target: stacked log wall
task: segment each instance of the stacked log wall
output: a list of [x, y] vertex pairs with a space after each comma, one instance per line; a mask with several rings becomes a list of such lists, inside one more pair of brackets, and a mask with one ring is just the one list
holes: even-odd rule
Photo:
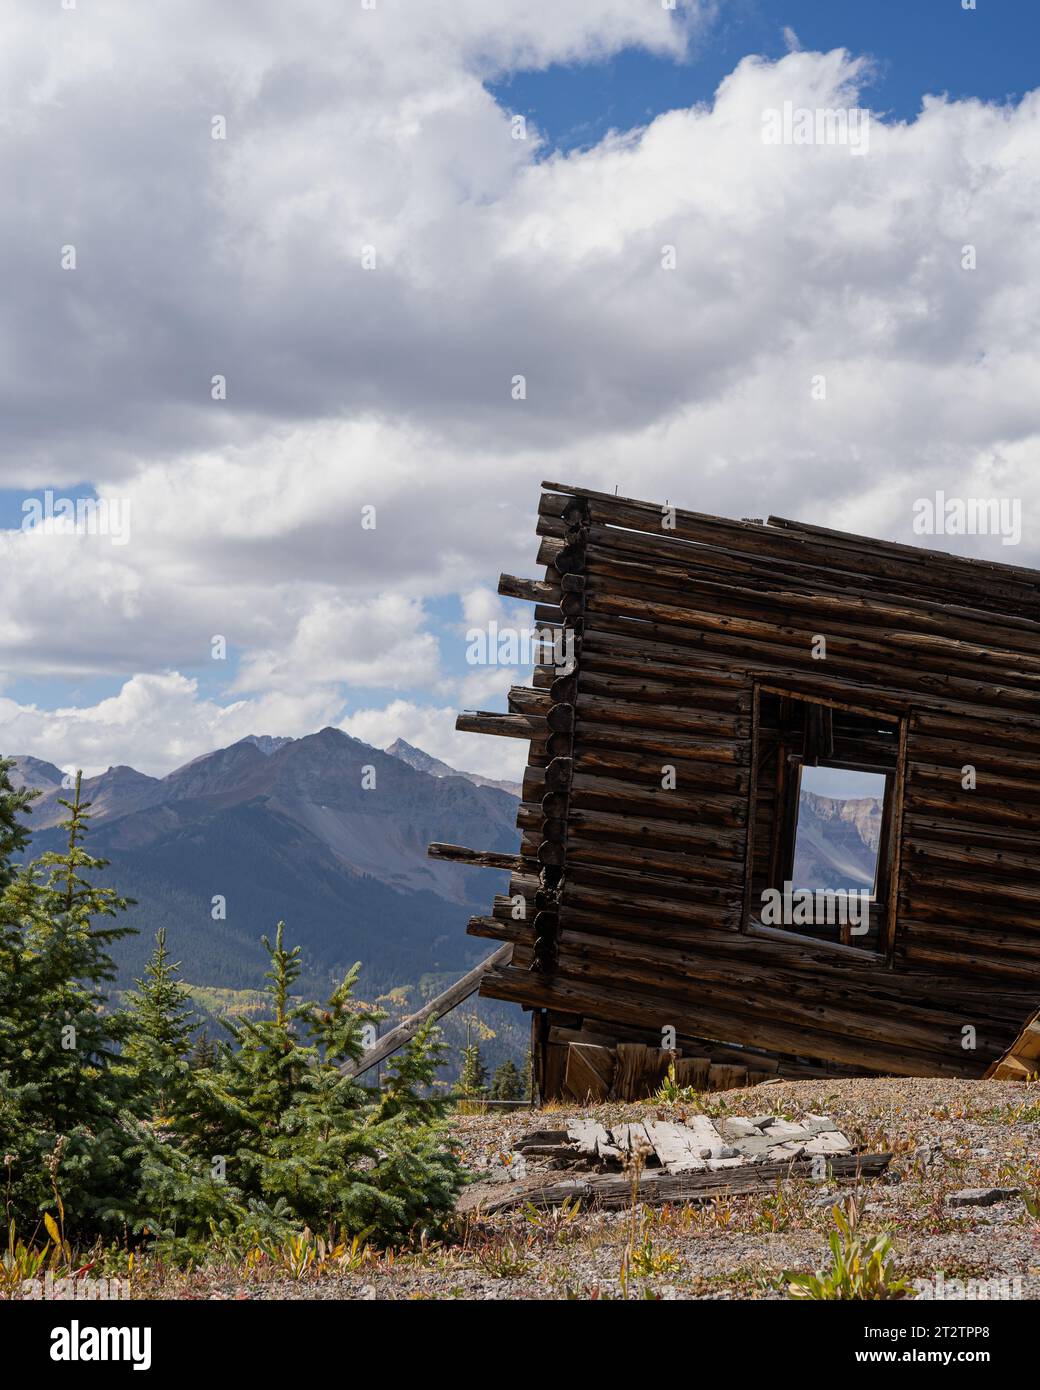
[[[1040, 576], [1029, 570], [863, 539], [774, 518], [767, 523], [731, 521], [548, 483], [539, 504], [541, 581], [502, 578], [502, 593], [534, 601], [536, 623], [564, 629], [576, 643], [576, 668], [562, 676], [550, 662], [536, 668], [533, 688], [511, 691], [508, 715], [463, 715], [458, 727], [531, 739], [520, 809], [521, 849], [509, 894], [470, 930], [514, 945], [511, 963], [488, 973], [481, 993], [561, 1014], [683, 1034], [886, 1072], [925, 1075], [981, 1075], [1010, 1045], [1040, 995]], [[889, 951], [885, 955], [747, 926], [751, 882], [761, 883], [770, 811], [754, 781], [753, 730], [756, 690], [777, 691], [900, 722]], [[665, 764], [675, 769], [675, 788], [661, 786]], [[826, 638], [826, 659], [814, 656], [814, 640]], [[961, 786], [968, 767], [975, 769], [975, 789]]]

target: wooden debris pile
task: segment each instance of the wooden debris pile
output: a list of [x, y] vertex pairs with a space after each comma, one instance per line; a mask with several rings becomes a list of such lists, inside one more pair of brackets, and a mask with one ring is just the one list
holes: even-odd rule
[[[810, 1114], [795, 1122], [771, 1115], [726, 1118], [716, 1122], [699, 1114], [677, 1122], [656, 1119], [607, 1127], [588, 1118], [569, 1121], [566, 1128], [536, 1130], [522, 1137], [497, 1182], [473, 1186], [463, 1194], [459, 1207], [488, 1215], [521, 1207], [551, 1208], [575, 1200], [609, 1210], [639, 1203], [709, 1202], [722, 1194], [750, 1194], [774, 1191], [778, 1182], [798, 1177], [823, 1183], [878, 1178], [888, 1166], [892, 1154], [859, 1153], [830, 1117]], [[550, 1177], [546, 1171], [566, 1170], [568, 1176]]]
[[648, 1170], [658, 1167], [671, 1174], [713, 1171], [769, 1162], [792, 1162], [798, 1159], [850, 1154], [854, 1147], [830, 1117], [810, 1115], [795, 1123], [770, 1114], [747, 1118], [733, 1117], [714, 1122], [706, 1116], [695, 1114], [681, 1123], [659, 1120], [620, 1124], [609, 1129], [594, 1120], [574, 1120], [567, 1129], [537, 1130], [521, 1139], [516, 1150], [529, 1162], [540, 1159], [550, 1168], [616, 1171], [629, 1165], [634, 1156]]

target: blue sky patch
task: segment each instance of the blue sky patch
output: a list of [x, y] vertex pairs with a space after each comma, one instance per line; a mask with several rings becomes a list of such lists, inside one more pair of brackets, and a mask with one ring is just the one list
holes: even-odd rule
[[644, 125], [663, 112], [710, 102], [718, 85], [748, 53], [776, 60], [789, 51], [788, 29], [803, 50], [828, 51], [840, 47], [875, 59], [874, 83], [863, 95], [864, 104], [894, 120], [913, 121], [925, 95], [946, 93], [953, 99], [975, 97], [992, 102], [1015, 101], [1036, 83], [1036, 55], [1040, 48], [1040, 7], [1003, 0], [978, 0], [978, 10], [964, 10], [958, 0], [871, 0], [824, 4], [819, 0], [721, 0], [718, 19], [692, 46], [686, 61], [629, 49], [602, 63], [554, 65], [542, 71], [518, 72], [487, 86], [501, 106], [534, 122], [547, 143], [543, 155], [593, 146], [610, 130], [625, 131]]

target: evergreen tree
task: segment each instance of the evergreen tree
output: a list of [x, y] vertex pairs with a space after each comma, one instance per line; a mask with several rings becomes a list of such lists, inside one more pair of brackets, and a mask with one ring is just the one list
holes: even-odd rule
[[218, 1054], [216, 1045], [206, 1031], [202, 1031], [192, 1051], [191, 1058], [191, 1065], [194, 1070], [203, 1070], [210, 1069], [215, 1066]]
[[193, 1015], [189, 992], [178, 979], [179, 963], [171, 963], [166, 947], [166, 930], [161, 928], [156, 935], [156, 948], [146, 966], [143, 978], [136, 981], [138, 988], [127, 995], [129, 1031], [122, 1055], [124, 1063], [133, 1074], [135, 1085], [134, 1109], [163, 1123], [169, 1119], [177, 1098], [187, 1087]]
[[522, 1095], [522, 1084], [520, 1074], [515, 1065], [510, 1059], [498, 1066], [493, 1075], [490, 1094], [492, 1099], [508, 1101], [519, 1100]]
[[521, 1099], [533, 1099], [533, 1056], [529, 1050], [524, 1061], [521, 1079]]
[[[194, 1093], [188, 1109], [173, 1121], [177, 1142], [159, 1144], [142, 1135], [143, 1192], [161, 1193], [161, 1209], [152, 1215], [167, 1235], [198, 1239], [222, 1202], [223, 1214], [215, 1223], [243, 1230], [257, 1222], [291, 1220], [328, 1234], [369, 1232], [383, 1241], [405, 1235], [421, 1219], [438, 1222], [450, 1212], [460, 1180], [458, 1165], [437, 1128], [438, 1102], [421, 1092], [432, 1085], [441, 1054], [429, 1028], [419, 1035], [391, 1072], [384, 1097], [377, 1098], [342, 1071], [345, 1064], [357, 1062], [363, 1054], [362, 1028], [379, 1016], [353, 1006], [352, 995], [359, 967], [354, 967], [324, 1005], [293, 1000], [293, 987], [300, 973], [299, 949], [284, 946], [284, 924], [279, 923], [274, 943], [262, 938], [272, 964], [266, 976], [269, 1016], [226, 1025], [235, 1045], [220, 1052], [213, 1070], [192, 1072]], [[225, 1186], [216, 1188], [208, 1176], [217, 1160]]]
[[375, 1176], [380, 1194], [380, 1219], [374, 1227], [389, 1234], [411, 1232], [417, 1227], [436, 1227], [451, 1213], [463, 1179], [458, 1160], [446, 1142], [443, 1125], [450, 1103], [445, 1095], [437, 1092], [436, 1072], [443, 1066], [447, 1048], [431, 1018], [390, 1064], [389, 1075], [372, 1126], [381, 1157]]
[[29, 841], [29, 830], [18, 818], [31, 812], [31, 802], [40, 794], [38, 790], [26, 788], [16, 790], [10, 780], [9, 772], [14, 760], [0, 758], [0, 892], [7, 886], [15, 875], [11, 862], [12, 856], [25, 849]]
[[[82, 847], [89, 815], [78, 776], [65, 823], [66, 847], [11, 873], [0, 895], [0, 1149], [6, 1217], [31, 1241], [39, 1234], [43, 1215], [51, 1210], [72, 1242], [108, 1238], [130, 1229], [142, 1239], [161, 1239], [173, 1255], [203, 1256], [215, 1236], [242, 1246], [310, 1229], [389, 1242], [447, 1218], [461, 1183], [460, 1167], [439, 1126], [444, 1105], [434, 1081], [445, 1050], [429, 1025], [393, 1063], [383, 1095], [376, 1095], [343, 1072], [363, 1055], [362, 1029], [379, 1018], [351, 998], [359, 967], [353, 968], [323, 1006], [296, 999], [300, 948], [286, 948], [282, 923], [269, 950], [268, 1017], [228, 1025], [231, 1045], [200, 1040], [191, 1066], [188, 995], [169, 959], [163, 933], [126, 1011], [111, 1012], [107, 997], [115, 971], [109, 949], [132, 929], [113, 921], [130, 903], [94, 879], [107, 865]], [[0, 848], [25, 845], [15, 815], [25, 805], [0, 775]]]
[[487, 1072], [480, 1053], [479, 1044], [471, 1043], [463, 1049], [462, 1061], [458, 1081], [458, 1095], [464, 1099], [478, 1099], [486, 1094], [486, 1084]]
[[5, 1096], [0, 1137], [5, 1154], [12, 1154], [12, 1204], [31, 1222], [47, 1207], [56, 1209], [60, 1192], [71, 1229], [83, 1229], [86, 1223], [118, 1219], [120, 1195], [125, 1191], [125, 1137], [118, 1118], [130, 1088], [119, 1066], [118, 1048], [128, 1034], [124, 1018], [106, 1010], [107, 987], [115, 976], [109, 948], [134, 929], [107, 923], [130, 904], [113, 889], [96, 886], [91, 877], [108, 865], [83, 849], [89, 806], [81, 797], [81, 775], [77, 775], [73, 799], [59, 799], [68, 811], [65, 851], [49, 851], [13, 875], [0, 897], [4, 969], [0, 983], [0, 1090]]

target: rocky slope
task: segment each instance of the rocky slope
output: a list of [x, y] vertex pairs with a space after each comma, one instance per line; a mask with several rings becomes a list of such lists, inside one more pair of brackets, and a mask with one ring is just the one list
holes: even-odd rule
[[854, 889], [871, 888], [874, 882], [876, 857], [880, 836], [882, 801], [876, 798], [838, 799], [803, 791], [801, 795], [793, 881], [797, 888], [824, 889]]

